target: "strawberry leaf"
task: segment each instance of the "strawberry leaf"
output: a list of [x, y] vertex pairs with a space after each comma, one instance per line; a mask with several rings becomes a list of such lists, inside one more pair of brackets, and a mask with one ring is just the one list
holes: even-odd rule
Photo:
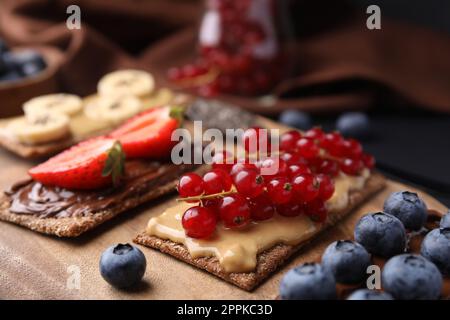
[[108, 151], [108, 156], [105, 163], [104, 167], [102, 171], [102, 177], [112, 176], [112, 181], [114, 186], [118, 186], [120, 182], [121, 178], [124, 174], [125, 165], [125, 154], [119, 141], [116, 141], [113, 145]]
[[185, 107], [173, 105], [175, 106], [171, 106], [170, 109], [169, 116], [174, 119], [178, 122], [180, 126], [183, 122], [184, 118], [184, 108]]

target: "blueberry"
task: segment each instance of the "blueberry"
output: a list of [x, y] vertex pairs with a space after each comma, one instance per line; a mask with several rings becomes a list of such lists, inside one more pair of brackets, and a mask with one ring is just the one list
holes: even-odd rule
[[450, 228], [441, 228], [439, 229], [435, 229], [428, 233], [424, 239], [421, 246], [421, 255], [423, 256], [435, 264], [444, 275], [450, 275]]
[[383, 289], [391, 294], [395, 299], [404, 300], [427, 300], [438, 299], [441, 293], [443, 282], [442, 276], [437, 267], [431, 262], [419, 255], [413, 254], [403, 254], [391, 258], [386, 264], [383, 269], [381, 277]]
[[378, 212], [365, 215], [358, 222], [355, 228], [354, 233], [355, 240], [366, 248], [367, 252], [384, 257], [391, 257], [394, 255], [404, 252], [406, 245], [406, 231], [401, 221], [394, 216], [383, 212]]
[[307, 113], [299, 111], [295, 109], [289, 109], [282, 112], [279, 118], [279, 122], [289, 126], [303, 130], [307, 130], [311, 128], [312, 126], [312, 122], [310, 117]]
[[322, 257], [322, 265], [333, 273], [337, 282], [349, 284], [359, 283], [365, 279], [367, 268], [371, 263], [370, 255], [363, 246], [355, 242], [348, 240], [341, 240], [334, 242], [327, 247]]
[[443, 228], [450, 228], [450, 209], [442, 218], [440, 222], [440, 227]]
[[16, 81], [22, 79], [22, 76], [17, 71], [13, 70], [14, 71], [8, 71], [5, 73], [4, 74], [0, 74], [0, 83], [5, 82], [11, 82]]
[[354, 292], [350, 295], [348, 296], [347, 300], [393, 300], [393, 298], [389, 293], [381, 291], [375, 290], [363, 289], [359, 289]]
[[103, 252], [100, 259], [100, 272], [103, 278], [111, 285], [118, 288], [123, 288], [130, 287], [138, 283], [142, 278], [145, 272], [146, 266], [146, 259], [142, 252], [137, 248], [128, 244], [118, 244], [110, 247]]
[[24, 76], [31, 76], [35, 75], [39, 73], [46, 68], [46, 63], [41, 54], [33, 50], [23, 50], [25, 51], [12, 52], [8, 52], [4, 54], [4, 60], [7, 66], [11, 70], [15, 70]]
[[342, 133], [345, 137], [363, 138], [369, 135], [370, 129], [370, 122], [369, 118], [366, 114], [359, 112], [349, 112], [343, 114], [337, 119], [336, 124], [336, 129]]
[[403, 223], [406, 229], [413, 230], [420, 230], [426, 222], [427, 218], [427, 208], [423, 200], [419, 198], [417, 194], [412, 192], [407, 191], [393, 192], [385, 201], [383, 211], [395, 216]]
[[321, 265], [316, 263], [305, 263], [287, 272], [281, 281], [280, 288], [280, 295], [283, 300], [325, 300], [336, 299], [336, 283], [332, 273]]

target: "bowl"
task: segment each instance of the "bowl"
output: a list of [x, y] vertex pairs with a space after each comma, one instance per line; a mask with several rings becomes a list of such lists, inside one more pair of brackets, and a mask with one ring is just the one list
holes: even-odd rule
[[27, 47], [16, 47], [11, 50], [14, 51], [19, 51], [31, 49], [39, 52], [44, 59], [47, 65], [46, 69], [39, 73], [33, 76], [20, 79], [16, 81], [0, 82], [0, 99], [1, 103], [0, 110], [0, 118], [9, 117], [23, 114], [22, 104], [28, 100], [34, 97], [45, 94], [52, 93], [59, 91], [59, 87], [57, 79], [57, 73], [63, 60], [63, 56], [61, 52], [50, 47], [40, 46], [29, 46]]

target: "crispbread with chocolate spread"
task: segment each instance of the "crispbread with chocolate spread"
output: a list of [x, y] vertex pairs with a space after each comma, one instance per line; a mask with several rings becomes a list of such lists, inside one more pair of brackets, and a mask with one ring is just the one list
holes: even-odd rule
[[72, 191], [55, 187], [47, 187], [30, 179], [18, 183], [0, 197], [0, 219], [24, 226], [32, 230], [61, 237], [75, 237], [132, 208], [175, 190], [176, 182], [179, 176], [185, 172], [195, 169], [194, 165], [177, 165], [154, 162], [139, 161], [135, 160], [126, 163], [127, 169], [123, 185], [118, 188], [111, 188], [99, 191]]
[[55, 154], [71, 146], [75, 143], [75, 140], [70, 136], [59, 140], [38, 145], [29, 145], [21, 143], [14, 139], [6, 135], [1, 135], [0, 142], [0, 146], [9, 151], [20, 156], [21, 157], [27, 159], [34, 159], [43, 157], [47, 157]]
[[216, 257], [210, 257], [192, 258], [184, 245], [176, 243], [170, 240], [166, 240], [153, 236], [149, 236], [144, 232], [138, 235], [134, 240], [135, 242], [161, 251], [192, 265], [205, 270], [247, 291], [251, 291], [272, 273], [285, 263], [290, 257], [318, 235], [325, 229], [333, 226], [350, 213], [355, 208], [382, 189], [385, 185], [385, 178], [379, 174], [374, 173], [367, 181], [363, 189], [359, 191], [352, 191], [349, 195], [349, 202], [346, 208], [337, 213], [330, 214], [328, 220], [318, 228], [310, 238], [294, 246], [283, 244], [278, 244], [273, 247], [258, 254], [256, 270], [254, 272], [242, 273], [226, 273]]

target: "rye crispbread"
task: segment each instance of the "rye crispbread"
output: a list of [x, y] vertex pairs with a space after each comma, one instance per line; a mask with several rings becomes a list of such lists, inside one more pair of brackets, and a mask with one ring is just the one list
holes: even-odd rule
[[338, 213], [331, 214], [326, 222], [307, 240], [295, 246], [283, 244], [279, 244], [257, 255], [257, 266], [255, 272], [243, 273], [226, 273], [220, 265], [218, 259], [215, 257], [192, 258], [184, 245], [152, 236], [147, 235], [144, 231], [135, 238], [134, 242], [160, 251], [210, 273], [245, 290], [250, 291], [254, 289], [289, 259], [292, 255], [303, 247], [323, 230], [333, 226], [350, 213], [355, 208], [382, 189], [385, 185], [385, 178], [379, 174], [373, 174], [367, 181], [363, 190], [350, 193], [349, 204], [345, 209]]
[[[118, 215], [147, 202], [174, 191], [179, 176], [186, 172], [194, 170], [195, 167], [188, 165], [180, 165], [178, 170], [164, 175], [153, 181], [146, 192], [135, 193], [124, 201], [103, 210], [96, 212], [87, 212], [81, 217], [51, 217], [45, 218], [28, 214], [18, 214], [9, 211], [10, 203], [8, 196], [4, 195], [0, 196], [0, 220], [11, 222], [25, 227], [35, 231], [60, 237], [76, 237], [85, 232], [94, 228]], [[204, 170], [202, 166], [195, 170], [200, 173]]]
[[28, 159], [35, 159], [47, 157], [51, 156], [71, 146], [77, 142], [70, 136], [68, 136], [59, 140], [43, 144], [35, 145], [29, 145], [22, 143], [15, 139], [9, 136], [4, 134], [0, 134], [0, 146], [9, 151], [23, 158]]

